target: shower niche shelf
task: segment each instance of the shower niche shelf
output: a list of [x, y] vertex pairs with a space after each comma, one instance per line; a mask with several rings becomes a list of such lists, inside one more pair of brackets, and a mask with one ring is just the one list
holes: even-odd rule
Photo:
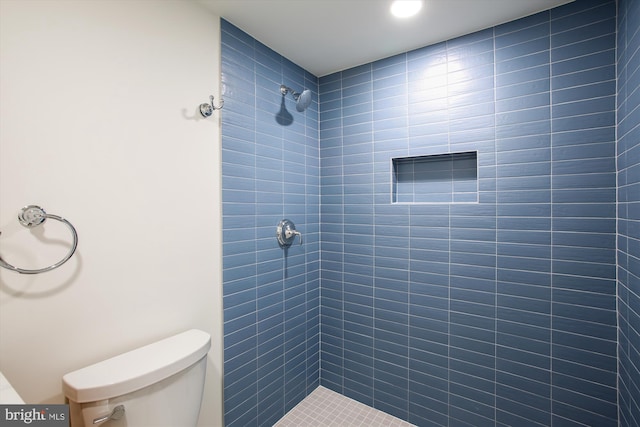
[[478, 195], [477, 151], [392, 158], [392, 203], [399, 204], [454, 203], [478, 203]]

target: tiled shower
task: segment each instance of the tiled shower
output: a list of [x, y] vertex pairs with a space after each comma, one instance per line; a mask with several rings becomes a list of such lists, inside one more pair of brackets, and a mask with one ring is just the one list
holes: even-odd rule
[[[632, 426], [640, 424], [640, 222], [640, 108], [640, 31], [640, 0], [603, 1], [578, 0], [567, 5], [463, 37], [317, 78], [230, 24], [222, 20], [222, 78], [225, 103], [222, 118], [225, 363], [225, 422], [227, 426], [272, 425], [319, 384], [419, 426], [616, 426]], [[305, 242], [280, 249], [275, 236], [276, 224], [284, 217], [294, 221]], [[296, 90], [311, 89], [315, 97], [307, 111], [297, 112], [292, 98], [280, 95], [281, 83]]]

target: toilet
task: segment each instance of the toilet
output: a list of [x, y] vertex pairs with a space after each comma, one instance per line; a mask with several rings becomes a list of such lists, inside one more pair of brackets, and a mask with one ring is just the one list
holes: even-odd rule
[[63, 380], [63, 390], [69, 405], [71, 427], [90, 427], [104, 425], [104, 427], [195, 427], [198, 421], [205, 379], [207, 355], [211, 345], [210, 335], [202, 331], [193, 329], [64, 375]]

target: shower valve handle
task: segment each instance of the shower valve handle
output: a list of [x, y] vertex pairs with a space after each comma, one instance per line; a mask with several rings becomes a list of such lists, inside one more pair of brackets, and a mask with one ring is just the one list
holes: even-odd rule
[[285, 237], [292, 240], [295, 239], [296, 234], [298, 236], [299, 236], [300, 245], [302, 245], [303, 241], [302, 235], [299, 231], [295, 230], [286, 230], [285, 233]]
[[302, 234], [296, 230], [295, 225], [292, 221], [287, 219], [282, 219], [279, 223], [277, 227], [276, 234], [279, 244], [283, 247], [287, 247], [291, 246], [296, 236], [299, 236], [301, 246], [303, 242]]

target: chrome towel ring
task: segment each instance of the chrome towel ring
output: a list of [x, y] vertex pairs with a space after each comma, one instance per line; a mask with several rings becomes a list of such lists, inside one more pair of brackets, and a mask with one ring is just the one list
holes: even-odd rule
[[71, 231], [73, 238], [73, 243], [70, 251], [62, 260], [47, 267], [39, 269], [24, 269], [16, 267], [4, 261], [0, 255], [0, 266], [13, 271], [23, 274], [36, 274], [46, 272], [54, 269], [60, 266], [70, 259], [75, 252], [78, 242], [78, 236], [76, 230], [70, 222], [59, 216], [46, 213], [41, 207], [34, 205], [28, 205], [22, 209], [18, 216], [19, 223], [28, 228], [36, 227], [44, 223], [47, 218], [54, 219], [63, 223], [68, 226]]

